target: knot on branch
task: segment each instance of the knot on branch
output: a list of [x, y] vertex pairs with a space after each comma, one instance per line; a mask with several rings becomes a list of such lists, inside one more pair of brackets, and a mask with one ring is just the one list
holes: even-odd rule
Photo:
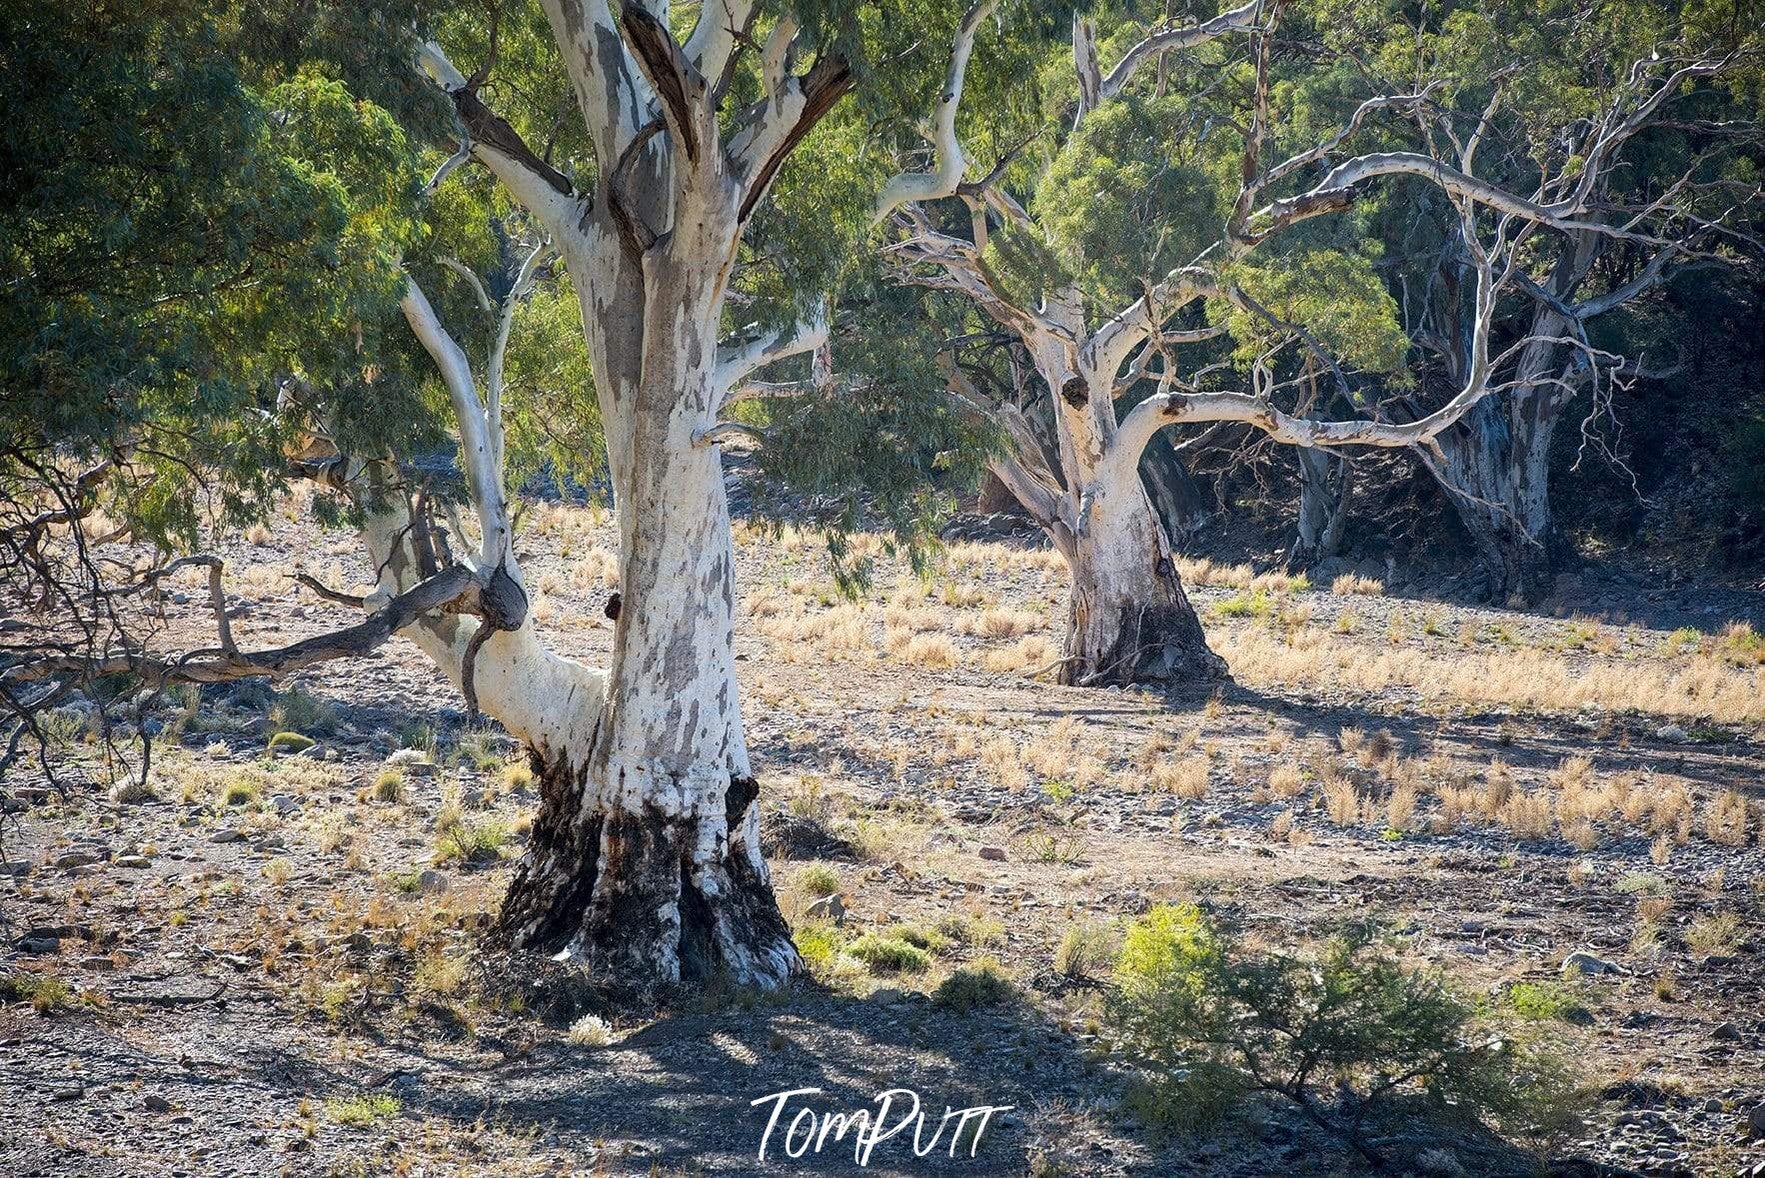
[[472, 610], [480, 618], [480, 624], [469, 641], [462, 658], [461, 683], [469, 719], [475, 721], [480, 713], [475, 684], [475, 663], [479, 649], [497, 632], [517, 630], [525, 623], [529, 600], [520, 584], [509, 572], [506, 562], [498, 565], [480, 584]]

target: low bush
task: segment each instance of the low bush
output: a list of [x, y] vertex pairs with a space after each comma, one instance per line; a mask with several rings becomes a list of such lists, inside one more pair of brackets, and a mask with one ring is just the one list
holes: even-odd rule
[[1131, 1101], [1154, 1124], [1193, 1130], [1212, 1123], [1252, 1092], [1281, 1098], [1380, 1168], [1391, 1162], [1370, 1129], [1398, 1101], [1420, 1101], [1436, 1114], [1488, 1118], [1503, 1130], [1529, 1133], [1561, 1124], [1574, 1091], [1563, 1065], [1537, 1048], [1493, 1026], [1475, 1004], [1455, 994], [1435, 975], [1407, 967], [1373, 942], [1364, 930], [1341, 935], [1306, 954], [1290, 955], [1246, 946], [1191, 904], [1158, 906], [1130, 927], [1117, 960], [1107, 1022], [1119, 1047], [1142, 1063], [1144, 1076]]
[[926, 951], [899, 938], [868, 932], [849, 945], [845, 952], [877, 974], [916, 973], [924, 972], [931, 965], [931, 957]]
[[959, 1013], [967, 1013], [980, 1008], [1002, 1005], [1016, 997], [1016, 988], [997, 962], [989, 958], [983, 958], [957, 969], [937, 987], [932, 996], [936, 1004]]

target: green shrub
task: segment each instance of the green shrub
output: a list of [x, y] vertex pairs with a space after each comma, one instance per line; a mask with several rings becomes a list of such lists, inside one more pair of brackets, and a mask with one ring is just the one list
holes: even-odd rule
[[841, 881], [838, 871], [825, 865], [815, 864], [803, 869], [798, 878], [798, 883], [804, 894], [814, 899], [838, 894], [841, 889]]
[[1538, 1021], [1567, 1019], [1583, 1008], [1571, 990], [1560, 982], [1520, 983], [1510, 986], [1505, 996], [1506, 1004], [1520, 1017]]
[[1475, 1005], [1451, 992], [1436, 975], [1406, 967], [1359, 931], [1337, 937], [1304, 956], [1245, 948], [1190, 904], [1158, 906], [1129, 928], [1115, 966], [1116, 991], [1108, 1003], [1108, 1024], [1119, 1045], [1146, 1065], [1146, 1075], [1129, 1100], [1152, 1123], [1194, 1129], [1212, 1123], [1244, 1094], [1259, 1092], [1286, 1099], [1323, 1129], [1339, 1137], [1377, 1166], [1387, 1164], [1368, 1122], [1397, 1099], [1423, 1099], [1436, 1110], [1493, 1118], [1501, 1129], [1525, 1132], [1560, 1122], [1573, 1090], [1562, 1064], [1511, 1035], [1491, 1033]]
[[481, 772], [493, 772], [504, 764], [504, 755], [497, 748], [496, 734], [486, 729], [473, 729], [462, 733], [458, 738], [452, 760], [456, 763], [468, 765]]
[[399, 1100], [389, 1095], [364, 1093], [355, 1096], [331, 1098], [324, 1103], [327, 1117], [335, 1123], [359, 1127], [369, 1126], [398, 1113], [400, 1106]]
[[1214, 611], [1218, 616], [1230, 618], [1266, 618], [1271, 616], [1275, 609], [1275, 603], [1272, 596], [1264, 589], [1247, 592], [1240, 592], [1229, 598], [1221, 600], [1214, 605]]
[[894, 936], [908, 944], [932, 954], [941, 953], [949, 947], [950, 939], [940, 932], [914, 924], [899, 924], [891, 930]]
[[338, 725], [337, 713], [331, 705], [296, 686], [278, 695], [270, 708], [269, 717], [272, 726], [280, 731], [295, 731], [328, 736], [334, 734]]
[[47, 1015], [59, 1012], [70, 1004], [73, 992], [62, 979], [53, 975], [43, 974], [18, 973], [0, 976], [0, 1002], [27, 1002], [38, 1015]]
[[934, 1003], [960, 1013], [967, 1013], [980, 1008], [1001, 1005], [1016, 997], [1016, 988], [999, 964], [990, 958], [982, 958], [953, 972], [933, 993]]
[[850, 956], [866, 965], [873, 973], [884, 974], [924, 972], [930, 966], [931, 958], [926, 951], [898, 938], [874, 933], [867, 933], [851, 944], [846, 951]]
[[824, 972], [832, 968], [845, 944], [845, 939], [838, 929], [825, 923], [814, 923], [795, 930], [794, 941], [799, 954], [806, 965], [816, 972]]
[[496, 818], [487, 818], [483, 821], [469, 823], [461, 821], [448, 824], [437, 832], [435, 862], [485, 863], [502, 858], [503, 847], [509, 836], [509, 829], [506, 823]]
[[1087, 921], [1069, 928], [1055, 952], [1053, 966], [1058, 973], [1071, 978], [1090, 978], [1102, 971], [1108, 965], [1114, 950], [1114, 935], [1109, 925]]
[[269, 740], [267, 746], [271, 751], [283, 750], [293, 753], [301, 752], [314, 746], [314, 739], [299, 732], [288, 730], [276, 732]]
[[381, 772], [375, 779], [372, 786], [373, 797], [379, 802], [395, 803], [403, 799], [404, 779], [402, 773], [395, 769], [388, 769]]
[[224, 782], [220, 791], [220, 800], [222, 805], [230, 807], [254, 804], [259, 798], [259, 789], [256, 783], [243, 777], [233, 777]]

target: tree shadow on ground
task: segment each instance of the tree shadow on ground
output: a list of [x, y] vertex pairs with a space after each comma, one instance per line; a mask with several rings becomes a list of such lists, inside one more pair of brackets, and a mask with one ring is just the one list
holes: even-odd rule
[[[736, 995], [718, 1010], [671, 1012], [602, 1048], [577, 1046], [530, 1021], [500, 1022], [461, 1054], [418, 1022], [381, 1019], [385, 1029], [341, 1037], [323, 1033], [298, 1014], [217, 1008], [166, 1012], [177, 1030], [144, 1038], [99, 1020], [40, 1021], [39, 1061], [10, 1075], [9, 1090], [55, 1111], [79, 1106], [52, 1102], [71, 1068], [122, 1093], [126, 1112], [87, 1107], [111, 1136], [132, 1119], [127, 1141], [147, 1158], [155, 1147], [184, 1148], [201, 1141], [216, 1164], [266, 1171], [292, 1164], [305, 1173], [376, 1172], [402, 1154], [411, 1162], [452, 1162], [473, 1173], [542, 1160], [606, 1174], [1211, 1174], [1354, 1174], [1365, 1168], [1335, 1142], [1289, 1116], [1260, 1111], [1189, 1137], [1162, 1137], [1119, 1104], [1120, 1077], [1026, 997], [962, 1013], [893, 987], [863, 999], [804, 983], [783, 996]], [[925, 1115], [916, 1157], [912, 1124], [859, 1158], [854, 1129], [790, 1158], [785, 1148], [790, 1123], [804, 1107], [823, 1113], [876, 1109], [877, 1095], [895, 1087], [915, 1090]], [[1535, 1161], [1496, 1139], [1459, 1131], [1440, 1141], [1482, 1174], [1534, 1172]], [[398, 1111], [369, 1130], [332, 1124], [331, 1107], [366, 1094], [392, 1095]], [[991, 1119], [971, 1157], [971, 1137], [956, 1141], [954, 1117], [932, 1144], [947, 1108], [1011, 1105]], [[7, 1172], [145, 1172], [46, 1155], [14, 1155]], [[773, 1104], [751, 1102], [795, 1089], [817, 1089], [791, 1098], [758, 1159]], [[140, 1115], [142, 1092], [169, 1102], [178, 1115]], [[253, 1133], [254, 1118], [284, 1110], [283, 1133]], [[288, 1113], [297, 1101], [318, 1127], [306, 1133]], [[889, 1124], [901, 1121], [911, 1099], [900, 1095], [890, 1109]], [[419, 1152], [438, 1143], [445, 1148], [441, 1160]], [[1406, 1119], [1400, 1131], [1415, 1135], [1419, 1122]]]

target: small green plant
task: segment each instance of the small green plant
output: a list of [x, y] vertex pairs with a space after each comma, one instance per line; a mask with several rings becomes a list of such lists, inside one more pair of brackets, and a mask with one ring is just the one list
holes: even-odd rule
[[1084, 836], [1076, 829], [1062, 827], [1030, 832], [1021, 838], [1018, 849], [1025, 857], [1039, 862], [1073, 865], [1083, 860], [1087, 845]]
[[510, 832], [507, 823], [496, 817], [488, 817], [478, 822], [455, 821], [439, 828], [436, 840], [436, 863], [456, 862], [467, 864], [492, 862], [501, 858]]
[[1365, 929], [1351, 930], [1302, 955], [1249, 948], [1190, 904], [1157, 906], [1129, 928], [1113, 974], [1117, 989], [1108, 1003], [1108, 1024], [1120, 1047], [1149, 1065], [1130, 1102], [1154, 1123], [1194, 1129], [1210, 1124], [1250, 1092], [1280, 1097], [1381, 1169], [1391, 1162], [1368, 1124], [1375, 1113], [1403, 1098], [1423, 1097], [1436, 1109], [1450, 1104], [1471, 1115], [1490, 1117], [1504, 1130], [1528, 1132], [1561, 1122], [1574, 1089], [1562, 1064], [1512, 1034], [1488, 1034], [1477, 1005], [1454, 994], [1437, 976], [1407, 967], [1374, 943]]
[[1667, 880], [1655, 874], [1644, 872], [1629, 872], [1622, 876], [1615, 886], [1617, 891], [1622, 894], [1649, 897], [1666, 897], [1672, 895], [1672, 889]]
[[847, 954], [865, 965], [872, 973], [881, 974], [912, 973], [924, 972], [931, 965], [931, 957], [925, 950], [897, 937], [868, 932], [845, 949]]
[[298, 753], [314, 747], [316, 741], [300, 732], [289, 730], [275, 732], [269, 739], [267, 746], [270, 751], [285, 751], [291, 753]]
[[1002, 1005], [1016, 997], [1016, 988], [1000, 965], [991, 958], [982, 958], [955, 971], [938, 986], [932, 996], [936, 1004], [959, 1013], [968, 1013], [980, 1008]]
[[1215, 604], [1213, 610], [1217, 616], [1228, 618], [1251, 618], [1264, 619], [1273, 615], [1276, 604], [1272, 595], [1265, 590], [1240, 592]]
[[400, 1108], [400, 1102], [390, 1095], [379, 1093], [363, 1093], [347, 1097], [335, 1097], [327, 1100], [324, 1107], [326, 1116], [335, 1123], [359, 1128], [371, 1126], [398, 1113]]
[[1071, 927], [1067, 930], [1055, 952], [1053, 962], [1055, 970], [1066, 977], [1077, 979], [1092, 978], [1106, 970], [1115, 951], [1115, 936], [1108, 924], [1086, 921]]
[[807, 966], [817, 973], [824, 973], [832, 969], [845, 945], [845, 939], [838, 929], [826, 923], [811, 923], [795, 930], [794, 939], [799, 955]]
[[243, 806], [255, 804], [259, 797], [259, 788], [255, 782], [242, 777], [233, 777], [223, 783], [220, 792], [220, 800], [222, 805], [229, 807]]
[[402, 800], [404, 792], [404, 779], [402, 773], [395, 769], [387, 769], [377, 775], [372, 785], [372, 795], [376, 801], [387, 803], [396, 803]]
[[497, 747], [497, 735], [487, 729], [471, 729], [459, 735], [452, 760], [456, 763], [468, 765], [480, 772], [488, 773], [496, 770], [503, 765], [504, 757]]
[[0, 976], [0, 1002], [27, 1002], [38, 1015], [50, 1015], [64, 1010], [71, 1003], [72, 991], [61, 978], [49, 974], [16, 973]]
[[423, 751], [429, 754], [429, 759], [434, 760], [438, 742], [434, 727], [426, 722], [417, 721], [404, 723], [399, 730], [400, 747]]
[[1698, 956], [1725, 955], [1731, 953], [1743, 937], [1740, 919], [1732, 912], [1724, 911], [1695, 917], [1687, 927], [1685, 935], [1689, 949]]
[[289, 730], [328, 736], [334, 734], [338, 725], [338, 717], [335, 708], [296, 686], [276, 696], [270, 708], [269, 717], [271, 726], [278, 730]]
[[806, 867], [799, 875], [798, 882], [804, 894], [813, 899], [817, 899], [838, 894], [841, 889], [841, 881], [839, 873], [834, 868], [821, 864], [813, 864]]
[[949, 948], [949, 938], [940, 932], [914, 924], [907, 923], [894, 926], [890, 931], [899, 939], [908, 944], [932, 954], [941, 953]]
[[1510, 987], [1505, 994], [1506, 1005], [1521, 1018], [1540, 1021], [1569, 1019], [1583, 1009], [1572, 990], [1561, 982], [1519, 982]]

